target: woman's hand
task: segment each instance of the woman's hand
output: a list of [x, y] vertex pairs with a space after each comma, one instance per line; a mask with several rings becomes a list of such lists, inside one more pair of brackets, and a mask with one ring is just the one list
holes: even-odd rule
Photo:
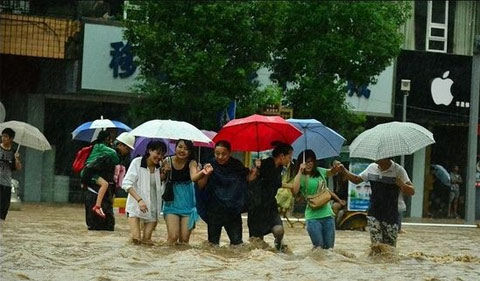
[[213, 171], [213, 167], [210, 163], [206, 163], [208, 164], [205, 164], [203, 169], [202, 172], [206, 175], [210, 175]]
[[146, 213], [148, 210], [147, 206], [143, 199], [139, 199], [141, 200], [138, 202], [140, 210], [142, 213]]
[[301, 163], [299, 167], [299, 173], [303, 173], [305, 171], [306, 167], [306, 163], [304, 162], [305, 163]]

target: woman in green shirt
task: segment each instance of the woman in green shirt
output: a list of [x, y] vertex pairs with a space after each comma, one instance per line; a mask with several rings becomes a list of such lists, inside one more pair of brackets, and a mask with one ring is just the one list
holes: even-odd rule
[[[330, 169], [321, 168], [316, 166], [316, 154], [311, 150], [306, 150], [299, 155], [297, 165], [297, 171], [293, 184], [293, 191], [295, 195], [299, 190], [304, 197], [316, 194], [319, 185], [325, 183], [326, 188], [327, 177], [335, 175], [339, 172], [340, 168], [335, 166]], [[324, 249], [333, 248], [335, 239], [335, 225], [334, 214], [330, 202], [329, 202], [318, 208], [312, 209], [308, 204], [305, 211], [305, 215], [307, 231], [311, 239], [314, 248], [320, 247]], [[334, 197], [333, 192], [328, 190]], [[305, 161], [302, 163], [301, 159]]]

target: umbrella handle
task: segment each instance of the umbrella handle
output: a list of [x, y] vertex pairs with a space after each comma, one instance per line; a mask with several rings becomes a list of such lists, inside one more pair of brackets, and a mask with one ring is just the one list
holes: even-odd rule
[[199, 166], [201, 163], [200, 162], [200, 158], [201, 148], [199, 145], [198, 150], [198, 162]]

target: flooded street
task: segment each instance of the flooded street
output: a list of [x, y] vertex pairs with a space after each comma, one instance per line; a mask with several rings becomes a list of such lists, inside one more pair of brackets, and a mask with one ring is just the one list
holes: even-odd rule
[[[84, 220], [84, 210], [82, 205], [51, 205], [23, 204], [23, 211], [11, 211], [1, 229], [0, 268], [1, 280], [231, 280], [440, 280], [480, 280], [480, 228], [430, 227], [404, 226], [406, 233], [400, 235], [396, 252], [369, 256], [369, 232], [337, 231], [334, 251], [311, 251], [311, 243], [305, 230], [297, 223], [294, 228], [286, 228], [285, 241], [291, 252], [284, 254], [276, 253], [270, 246], [262, 249], [262, 243], [247, 243], [242, 247], [234, 249], [225, 246], [228, 242], [225, 232], [222, 233], [221, 248], [212, 248], [206, 244], [206, 224], [200, 221], [191, 238], [191, 246], [170, 247], [163, 245], [166, 238], [166, 228], [164, 222], [160, 222], [154, 234], [155, 245], [150, 246], [130, 244], [126, 215], [117, 215], [115, 232], [87, 232]], [[248, 230], [244, 221], [244, 242], [248, 237]], [[268, 244], [273, 246], [273, 239], [271, 235], [265, 239]]]

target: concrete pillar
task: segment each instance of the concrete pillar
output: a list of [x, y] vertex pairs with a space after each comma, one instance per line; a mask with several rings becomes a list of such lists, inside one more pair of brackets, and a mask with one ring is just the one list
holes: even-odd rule
[[413, 158], [412, 181], [415, 188], [415, 193], [411, 200], [411, 209], [410, 211], [411, 217], [420, 218], [422, 217], [423, 209], [424, 190], [425, 170], [425, 148], [424, 148], [414, 153]]
[[[24, 176], [25, 176], [24, 183], [24, 201], [31, 202], [40, 202], [42, 198], [42, 177], [43, 157], [43, 153], [44, 152], [28, 148], [25, 151]], [[36, 95], [32, 94], [28, 95], [27, 108], [27, 123], [28, 123], [36, 127], [43, 132], [45, 107], [45, 100], [43, 95]]]
[[42, 173], [41, 202], [54, 202], [54, 178], [55, 150], [55, 146], [52, 146], [52, 150], [45, 151], [43, 154], [43, 166]]

